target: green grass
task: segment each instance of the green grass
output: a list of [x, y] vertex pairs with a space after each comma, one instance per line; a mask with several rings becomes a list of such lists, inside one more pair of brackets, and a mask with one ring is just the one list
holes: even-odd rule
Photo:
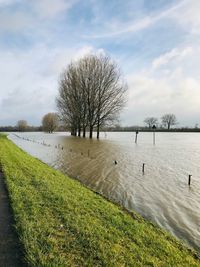
[[195, 252], [189, 250], [169, 234], [146, 221], [136, 214], [130, 214], [114, 204], [88, 189], [76, 181], [65, 176], [60, 172], [53, 169], [24, 152], [15, 145], [4, 136], [0, 135], [0, 162], [6, 181], [16, 222], [16, 228], [21, 241], [24, 247], [26, 260], [30, 266], [109, 266], [117, 267], [120, 266], [154, 266], [171, 267], [178, 266], [182, 267], [195, 266], [200, 266], [200, 262], [196, 259]]

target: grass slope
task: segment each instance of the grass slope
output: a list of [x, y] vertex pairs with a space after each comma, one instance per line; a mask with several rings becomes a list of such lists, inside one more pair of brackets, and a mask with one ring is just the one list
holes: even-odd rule
[[169, 234], [147, 222], [138, 215], [134, 214], [130, 215], [119, 207], [86, 188], [78, 182], [67, 177], [24, 152], [5, 137], [0, 135], [0, 159], [1, 167], [4, 173], [9, 192], [17, 229], [20, 239], [25, 249], [26, 260], [30, 266], [110, 266], [118, 267], [119, 266], [167, 266], [178, 266], [182, 267], [195, 266], [200, 266], [200, 262], [196, 258], [194, 253], [186, 248]]

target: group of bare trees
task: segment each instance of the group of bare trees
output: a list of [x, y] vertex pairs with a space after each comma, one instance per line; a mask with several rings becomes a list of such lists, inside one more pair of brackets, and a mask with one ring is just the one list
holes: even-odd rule
[[[119, 114], [125, 104], [125, 95], [127, 88], [127, 86], [123, 80], [121, 73], [117, 65], [110, 57], [102, 55], [89, 55], [77, 61], [70, 63], [66, 69], [61, 74], [59, 82], [59, 93], [56, 101], [59, 112], [59, 117], [71, 130], [71, 134], [75, 136], [77, 135], [85, 137], [87, 129], [89, 132], [89, 137], [92, 138], [94, 129], [97, 133], [97, 138], [99, 138], [100, 128], [117, 121]], [[51, 133], [58, 127], [58, 114], [54, 113], [48, 113], [43, 117], [42, 122], [43, 130], [47, 132]], [[166, 114], [161, 117], [161, 125], [166, 127], [169, 131], [170, 127], [177, 124], [176, 116], [173, 114]], [[152, 117], [146, 117], [144, 123], [150, 128], [159, 125], [158, 118]], [[27, 127], [27, 121], [22, 120], [17, 122], [19, 131], [24, 131]]]
[[71, 134], [81, 136], [81, 131], [84, 138], [86, 135], [86, 130], [89, 129], [89, 137], [92, 138], [94, 129], [97, 131], [97, 138], [99, 138], [100, 127], [116, 120], [125, 103], [125, 93], [127, 87], [122, 78], [122, 76], [118, 67], [108, 56], [98, 55], [88, 55], [81, 59], [68, 65], [61, 75], [59, 83], [59, 94], [57, 98], [57, 105], [61, 118], [71, 129]]
[[[173, 126], [177, 124], [177, 120], [175, 115], [173, 114], [166, 114], [161, 117], [161, 126], [163, 126], [167, 128], [168, 130]], [[144, 123], [150, 128], [154, 127], [153, 126], [153, 125], [158, 126], [159, 123], [158, 118], [154, 117], [147, 117], [146, 119], [145, 117]]]

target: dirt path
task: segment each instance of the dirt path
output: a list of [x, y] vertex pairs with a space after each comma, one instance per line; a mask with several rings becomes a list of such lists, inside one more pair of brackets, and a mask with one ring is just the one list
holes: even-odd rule
[[21, 251], [18, 239], [13, 226], [14, 221], [13, 219], [11, 207], [10, 207], [8, 195], [3, 176], [3, 175], [0, 171], [0, 266], [3, 267], [22, 267], [26, 266], [22, 261], [23, 255]]

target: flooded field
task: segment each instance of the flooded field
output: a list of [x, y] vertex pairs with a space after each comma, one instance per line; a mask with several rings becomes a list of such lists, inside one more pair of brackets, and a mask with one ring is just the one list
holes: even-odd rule
[[[92, 189], [121, 204], [130, 210], [134, 209], [147, 219], [168, 230], [174, 235], [199, 251], [200, 251], [200, 133], [156, 133], [156, 145], [153, 145], [153, 133], [139, 133], [138, 138], [138, 144], [134, 143], [135, 137], [135, 133], [102, 133], [100, 140], [93, 139], [93, 140], [72, 137], [67, 133], [57, 133], [53, 134], [37, 133], [12, 133], [8, 136], [12, 140], [20, 147], [32, 155], [38, 158], [52, 166], [77, 179]], [[191, 182], [191, 186], [188, 186], [188, 174], [192, 175]], [[142, 171], [143, 162], [145, 163], [144, 174]]]

